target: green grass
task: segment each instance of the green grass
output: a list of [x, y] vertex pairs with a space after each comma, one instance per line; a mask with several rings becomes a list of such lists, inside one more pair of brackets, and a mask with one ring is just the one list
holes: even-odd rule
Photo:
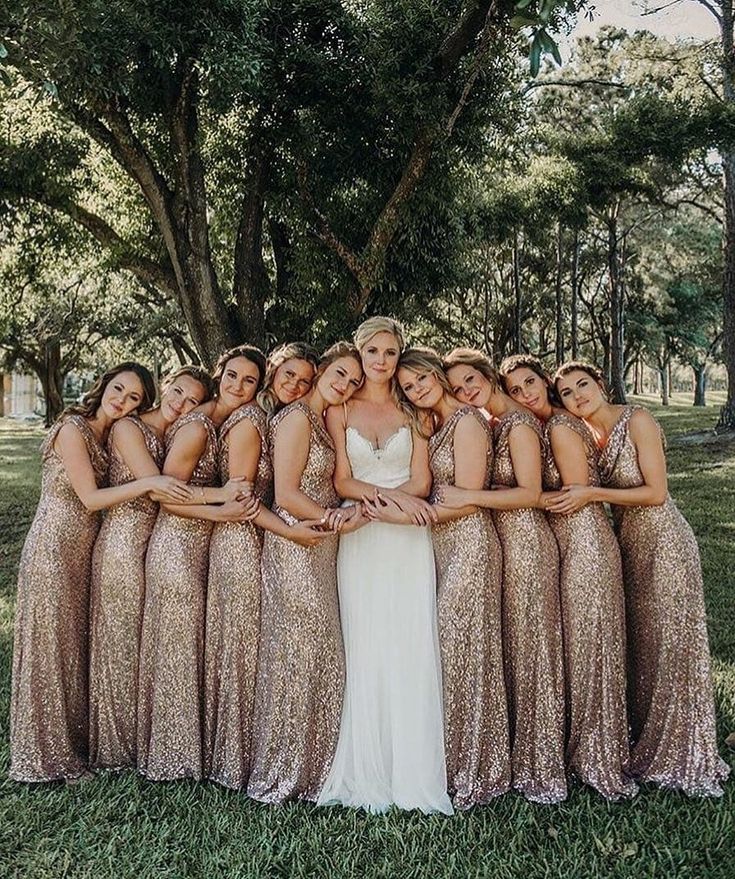
[[[689, 800], [677, 794], [647, 789], [631, 802], [609, 805], [587, 790], [574, 788], [567, 802], [557, 807], [532, 806], [516, 796], [506, 796], [490, 806], [448, 819], [396, 812], [376, 817], [340, 809], [324, 810], [302, 805], [263, 807], [213, 785], [189, 783], [151, 784], [130, 773], [104, 777], [69, 788], [59, 784], [28, 787], [8, 781], [8, 712], [13, 604], [18, 555], [38, 496], [38, 430], [0, 422], [0, 877], [126, 877], [168, 879], [183, 877], [402, 877], [468, 877], [589, 879], [596, 877], [735, 878], [735, 782], [729, 783], [722, 801]], [[677, 436], [714, 426], [717, 406], [698, 411], [678, 396], [667, 412], [653, 406], [669, 437], [670, 489], [697, 534], [702, 552], [721, 735], [735, 729], [735, 616], [732, 595], [735, 550], [735, 444], [722, 439], [711, 445], [677, 445]]]

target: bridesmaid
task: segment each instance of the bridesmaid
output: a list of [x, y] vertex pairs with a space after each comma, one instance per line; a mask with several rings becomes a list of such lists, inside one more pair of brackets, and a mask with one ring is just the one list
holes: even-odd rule
[[[629, 755], [625, 670], [625, 612], [620, 549], [602, 503], [590, 503], [571, 516], [550, 515], [549, 520], [560, 550], [560, 581], [568, 723], [566, 757], [568, 770], [610, 800], [635, 794], [638, 787], [625, 776]], [[543, 482], [547, 493], [542, 496], [542, 506], [547, 506], [564, 483], [599, 486], [598, 452], [591, 434], [583, 421], [570, 415], [561, 406], [539, 359], [528, 355], [517, 355], [505, 359], [500, 366], [501, 381], [510, 397], [528, 408], [545, 426], [547, 440]]]
[[[438, 521], [432, 532], [437, 571], [437, 605], [443, 681], [445, 741], [448, 787], [456, 807], [464, 809], [485, 803], [510, 789], [511, 773], [506, 694], [502, 668], [501, 604], [502, 559], [500, 543], [489, 512], [470, 506], [455, 510], [438, 506]], [[416, 428], [421, 430], [420, 417], [430, 413], [435, 431], [429, 440], [429, 461], [434, 484], [458, 485], [470, 489], [489, 488], [493, 465], [492, 431], [486, 418], [474, 407], [463, 405], [453, 396], [439, 356], [431, 349], [409, 349], [400, 356], [397, 374], [400, 389], [414, 408]]]
[[[249, 796], [262, 802], [280, 803], [288, 799], [316, 800], [332, 760], [338, 735], [344, 680], [344, 660], [337, 595], [336, 572], [337, 536], [331, 532], [316, 546], [304, 547], [271, 532], [265, 534], [262, 562], [263, 585], [260, 652], [255, 701], [252, 768], [247, 790]], [[363, 379], [359, 352], [346, 342], [339, 342], [322, 355], [311, 393], [279, 412], [272, 421], [270, 440], [274, 471], [275, 501], [273, 511], [289, 525], [305, 519], [322, 519], [330, 530], [342, 516], [333, 483], [335, 451], [322, 419], [327, 408], [345, 403]], [[347, 527], [358, 527], [362, 517], [354, 516]]]
[[212, 377], [217, 390], [215, 398], [177, 420], [167, 433], [164, 472], [188, 481], [194, 488], [194, 505], [162, 506], [149, 543], [145, 569], [146, 595], [144, 604], [139, 667], [138, 718], [138, 769], [152, 781], [202, 777], [202, 703], [205, 603], [211, 530], [215, 521], [246, 518], [253, 511], [236, 499], [243, 491], [242, 482], [234, 481], [221, 488], [217, 488], [217, 428], [259, 387], [265, 364], [262, 352], [248, 345], [227, 350], [219, 359]]
[[455, 349], [445, 358], [444, 368], [455, 396], [462, 402], [485, 409], [494, 417], [495, 457], [492, 482], [499, 488], [491, 491], [471, 491], [451, 486], [440, 487], [439, 502], [454, 508], [471, 504], [492, 509], [503, 552], [503, 625], [506, 680], [509, 695], [513, 786], [529, 800], [544, 803], [559, 802], [567, 796], [564, 760], [565, 714], [562, 643], [559, 594], [559, 559], [556, 541], [543, 512], [538, 509], [542, 485], [543, 428], [537, 419], [503, 392], [497, 374], [484, 353], [469, 349]]
[[[145, 560], [147, 545], [158, 514], [158, 504], [144, 496], [113, 507], [104, 519], [93, 551], [90, 609], [90, 763], [93, 768], [119, 769], [136, 765], [137, 692], [140, 631], [145, 593]], [[109, 485], [122, 485], [144, 477], [158, 475], [163, 464], [165, 431], [180, 417], [211, 397], [214, 386], [210, 376], [199, 366], [183, 366], [162, 381], [160, 405], [139, 416], [129, 416], [116, 422], [110, 431], [107, 446], [110, 463], [108, 477]]]
[[729, 770], [718, 754], [701, 568], [695, 535], [668, 494], [665, 457], [661, 429], [644, 408], [609, 404], [604, 394], [601, 373], [590, 364], [570, 362], [556, 372], [555, 385], [566, 408], [586, 423], [601, 450], [599, 466], [602, 486], [564, 485], [563, 497], [548, 507], [555, 512], [572, 514], [591, 502], [611, 503], [622, 552], [625, 588], [628, 640], [628, 691], [632, 730], [631, 771], [636, 778], [699, 796], [720, 796]]
[[170, 500], [187, 499], [190, 490], [171, 477], [152, 476], [111, 488], [102, 488], [107, 472], [106, 436], [113, 423], [135, 411], [144, 411], [153, 403], [155, 388], [149, 371], [137, 363], [124, 362], [105, 373], [84, 396], [81, 404], [67, 409], [57, 421], [42, 444], [42, 474], [41, 497], [20, 558], [13, 660], [10, 718], [11, 779], [34, 783], [85, 776], [88, 762], [88, 637], [89, 583], [93, 546], [100, 524], [99, 511], [157, 490]]
[[[224, 485], [234, 476], [254, 484], [254, 492], [261, 505], [251, 522], [215, 522], [210, 543], [204, 655], [204, 776], [234, 790], [246, 786], [250, 770], [252, 722], [260, 631], [262, 527], [307, 546], [320, 542], [327, 535], [311, 528], [319, 522], [307, 521], [290, 525], [270, 510], [273, 491], [273, 468], [267, 449], [265, 412], [253, 399], [256, 387], [250, 386], [240, 407], [229, 416], [219, 430], [218, 464], [220, 480]], [[291, 366], [287, 365], [285, 380], [272, 382], [269, 397], [277, 408], [293, 400], [293, 385], [303, 397], [301, 379], [288, 376]], [[294, 363], [294, 375], [299, 376], [300, 363]], [[283, 346], [290, 351], [298, 346]]]
[[267, 367], [263, 385], [257, 396], [258, 403], [265, 413], [268, 423], [281, 408], [301, 398], [310, 391], [318, 364], [318, 353], [308, 344], [301, 342], [290, 342], [277, 347], [268, 356]]

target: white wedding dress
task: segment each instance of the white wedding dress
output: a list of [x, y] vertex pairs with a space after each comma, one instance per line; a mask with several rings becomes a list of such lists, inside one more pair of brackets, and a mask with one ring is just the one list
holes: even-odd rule
[[[453, 809], [446, 790], [440, 658], [436, 618], [435, 571], [430, 528], [372, 522], [353, 533], [341, 536], [338, 555], [338, 586], [346, 662], [346, 684], [338, 743], [333, 763], [317, 803], [340, 804], [381, 812], [394, 805], [401, 808], [452, 814]], [[346, 428], [347, 451], [354, 477], [378, 486], [395, 487], [409, 479], [412, 444], [411, 430], [405, 426], [390, 437], [383, 449], [377, 449], [353, 427]]]

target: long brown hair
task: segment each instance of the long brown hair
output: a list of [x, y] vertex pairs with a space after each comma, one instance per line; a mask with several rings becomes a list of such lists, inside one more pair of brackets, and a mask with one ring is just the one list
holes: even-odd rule
[[547, 387], [550, 403], [557, 406], [562, 405], [550, 375], [545, 369], [541, 360], [530, 354], [515, 354], [504, 358], [498, 369], [503, 389], [508, 393], [507, 377], [515, 370], [521, 368], [527, 368], [536, 374]]
[[266, 371], [266, 358], [263, 352], [255, 346], [247, 344], [243, 344], [232, 348], [222, 353], [216, 363], [211, 376], [215, 386], [215, 397], [219, 391], [219, 385], [227, 365], [232, 360], [239, 357], [246, 359], [258, 368], [258, 391], [262, 386]]
[[281, 365], [291, 359], [303, 360], [311, 365], [316, 373], [319, 363], [319, 358], [315, 349], [306, 343], [297, 341], [284, 344], [274, 349], [268, 356], [265, 377], [256, 398], [259, 405], [264, 410], [269, 421], [283, 405], [276, 395], [273, 389], [273, 384], [276, 372]]
[[77, 414], [88, 419], [94, 417], [101, 404], [102, 397], [111, 381], [124, 372], [133, 372], [139, 379], [144, 390], [140, 404], [136, 407], [138, 413], [142, 413], [153, 407], [156, 396], [156, 388], [152, 374], [146, 367], [139, 363], [132, 361], [125, 361], [111, 368], [100, 376], [83, 396], [80, 403], [71, 405], [65, 409], [62, 415]]
[[559, 366], [553, 377], [553, 382], [555, 390], [558, 396], [558, 388], [557, 384], [558, 380], [574, 371], [582, 371], [591, 377], [601, 388], [604, 398], [609, 401], [610, 392], [604, 374], [600, 368], [590, 362], [577, 360], [579, 361], [568, 361]]

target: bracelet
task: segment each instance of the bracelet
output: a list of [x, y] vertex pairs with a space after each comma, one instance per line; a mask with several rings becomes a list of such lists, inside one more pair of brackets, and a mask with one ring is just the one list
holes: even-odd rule
[[207, 500], [206, 500], [204, 487], [200, 487], [201, 499], [201, 503], [205, 505], [207, 505]]

